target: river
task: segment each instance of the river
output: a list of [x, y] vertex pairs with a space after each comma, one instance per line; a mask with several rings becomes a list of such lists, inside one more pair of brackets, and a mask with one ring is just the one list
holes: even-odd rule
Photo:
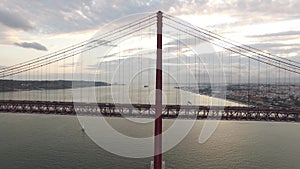
[[[11, 169], [19, 168], [26, 169], [38, 168], [49, 169], [64, 169], [68, 168], [77, 169], [85, 168], [98, 169], [125, 169], [123, 168], [137, 169], [150, 168], [151, 157], [145, 158], [126, 158], [110, 153], [94, 143], [87, 133], [82, 132], [80, 124], [76, 116], [24, 114], [0, 113], [0, 168]], [[192, 128], [185, 138], [176, 146], [163, 154], [163, 160], [165, 161], [167, 169], [182, 169], [231, 168], [296, 169], [300, 167], [300, 133], [299, 135], [300, 127], [299, 123], [273, 122], [221, 121], [212, 136], [204, 143], [200, 144], [198, 141], [199, 135], [205, 121], [201, 120], [195, 122]], [[53, 100], [72, 101], [72, 92], [69, 88], [68, 90], [36, 91], [8, 92], [1, 95], [6, 99], [28, 99]], [[128, 119], [114, 118], [107, 119], [114, 128], [125, 135], [137, 137], [151, 136], [153, 131], [153, 123], [145, 124], [132, 123], [128, 126]], [[176, 103], [174, 96], [180, 93], [182, 99], [181, 103], [185, 103], [189, 101], [193, 103], [199, 103], [204, 100], [207, 103], [211, 102], [211, 98], [207, 96], [201, 96], [185, 91], [177, 91], [172, 88], [173, 91], [165, 92], [165, 99], [169, 98], [168, 103]], [[109, 87], [98, 87], [95, 92], [101, 95], [97, 100], [107, 101], [111, 101], [110, 92], [119, 92], [120, 89], [112, 89]], [[150, 98], [134, 95], [134, 91], [129, 92], [131, 102], [139, 102], [142, 97], [144, 103], [153, 103], [153, 97], [149, 88], [133, 89], [149, 91]], [[167, 128], [174, 123], [174, 120], [163, 120], [163, 128]], [[76, 93], [85, 93], [90, 92], [90, 89], [76, 89]], [[237, 103], [226, 101], [225, 104], [240, 105]], [[104, 134], [99, 137], [108, 137]], [[116, 96], [122, 97], [120, 93]], [[220, 103], [220, 100], [215, 103]]]

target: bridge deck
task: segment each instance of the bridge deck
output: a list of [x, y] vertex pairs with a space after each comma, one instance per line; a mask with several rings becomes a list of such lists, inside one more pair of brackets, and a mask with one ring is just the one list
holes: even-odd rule
[[[0, 100], [0, 112], [25, 113], [50, 114], [71, 115], [107, 116], [122, 117], [139, 117], [154, 118], [155, 112], [155, 106], [148, 104], [123, 104], [101, 103], [90, 103], [68, 102], [37, 101], [2, 100]], [[212, 119], [233, 120], [244, 120], [267, 121], [300, 121], [299, 118], [300, 110], [286, 109], [271, 109], [255, 107], [232, 107], [210, 106], [181, 105], [180, 105], [163, 105], [163, 110], [162, 117], [172, 119], [172, 118], [193, 119]]]

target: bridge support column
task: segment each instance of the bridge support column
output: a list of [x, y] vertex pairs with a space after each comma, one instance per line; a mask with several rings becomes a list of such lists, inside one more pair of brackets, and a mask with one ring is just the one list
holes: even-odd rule
[[162, 169], [162, 13], [160, 10], [157, 14], [157, 53], [156, 74], [156, 86], [155, 113], [155, 117], [154, 146], [154, 169]]

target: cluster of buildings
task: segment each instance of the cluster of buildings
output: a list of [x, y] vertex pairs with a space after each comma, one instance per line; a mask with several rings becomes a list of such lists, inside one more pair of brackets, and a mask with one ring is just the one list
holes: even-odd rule
[[[235, 84], [233, 85], [228, 85], [225, 87], [219, 87], [223, 90], [225, 90], [226, 96], [227, 99], [231, 100], [252, 106], [257, 106], [267, 108], [272, 108], [295, 109], [300, 109], [300, 85], [286, 84]], [[217, 91], [212, 91], [211, 85], [200, 85], [196, 87], [182, 87], [181, 89], [190, 91], [192, 92], [211, 96], [213, 92], [219, 92]]]

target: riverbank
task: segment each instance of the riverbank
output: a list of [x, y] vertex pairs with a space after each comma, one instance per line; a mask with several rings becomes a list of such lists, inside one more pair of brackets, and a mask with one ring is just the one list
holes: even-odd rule
[[104, 82], [83, 81], [77, 81], [63, 80], [43, 81], [32, 81], [14, 80], [0, 80], [0, 92], [22, 91], [41, 90], [48, 90], [63, 89], [80, 88], [98, 86], [110, 86], [111, 84]]

